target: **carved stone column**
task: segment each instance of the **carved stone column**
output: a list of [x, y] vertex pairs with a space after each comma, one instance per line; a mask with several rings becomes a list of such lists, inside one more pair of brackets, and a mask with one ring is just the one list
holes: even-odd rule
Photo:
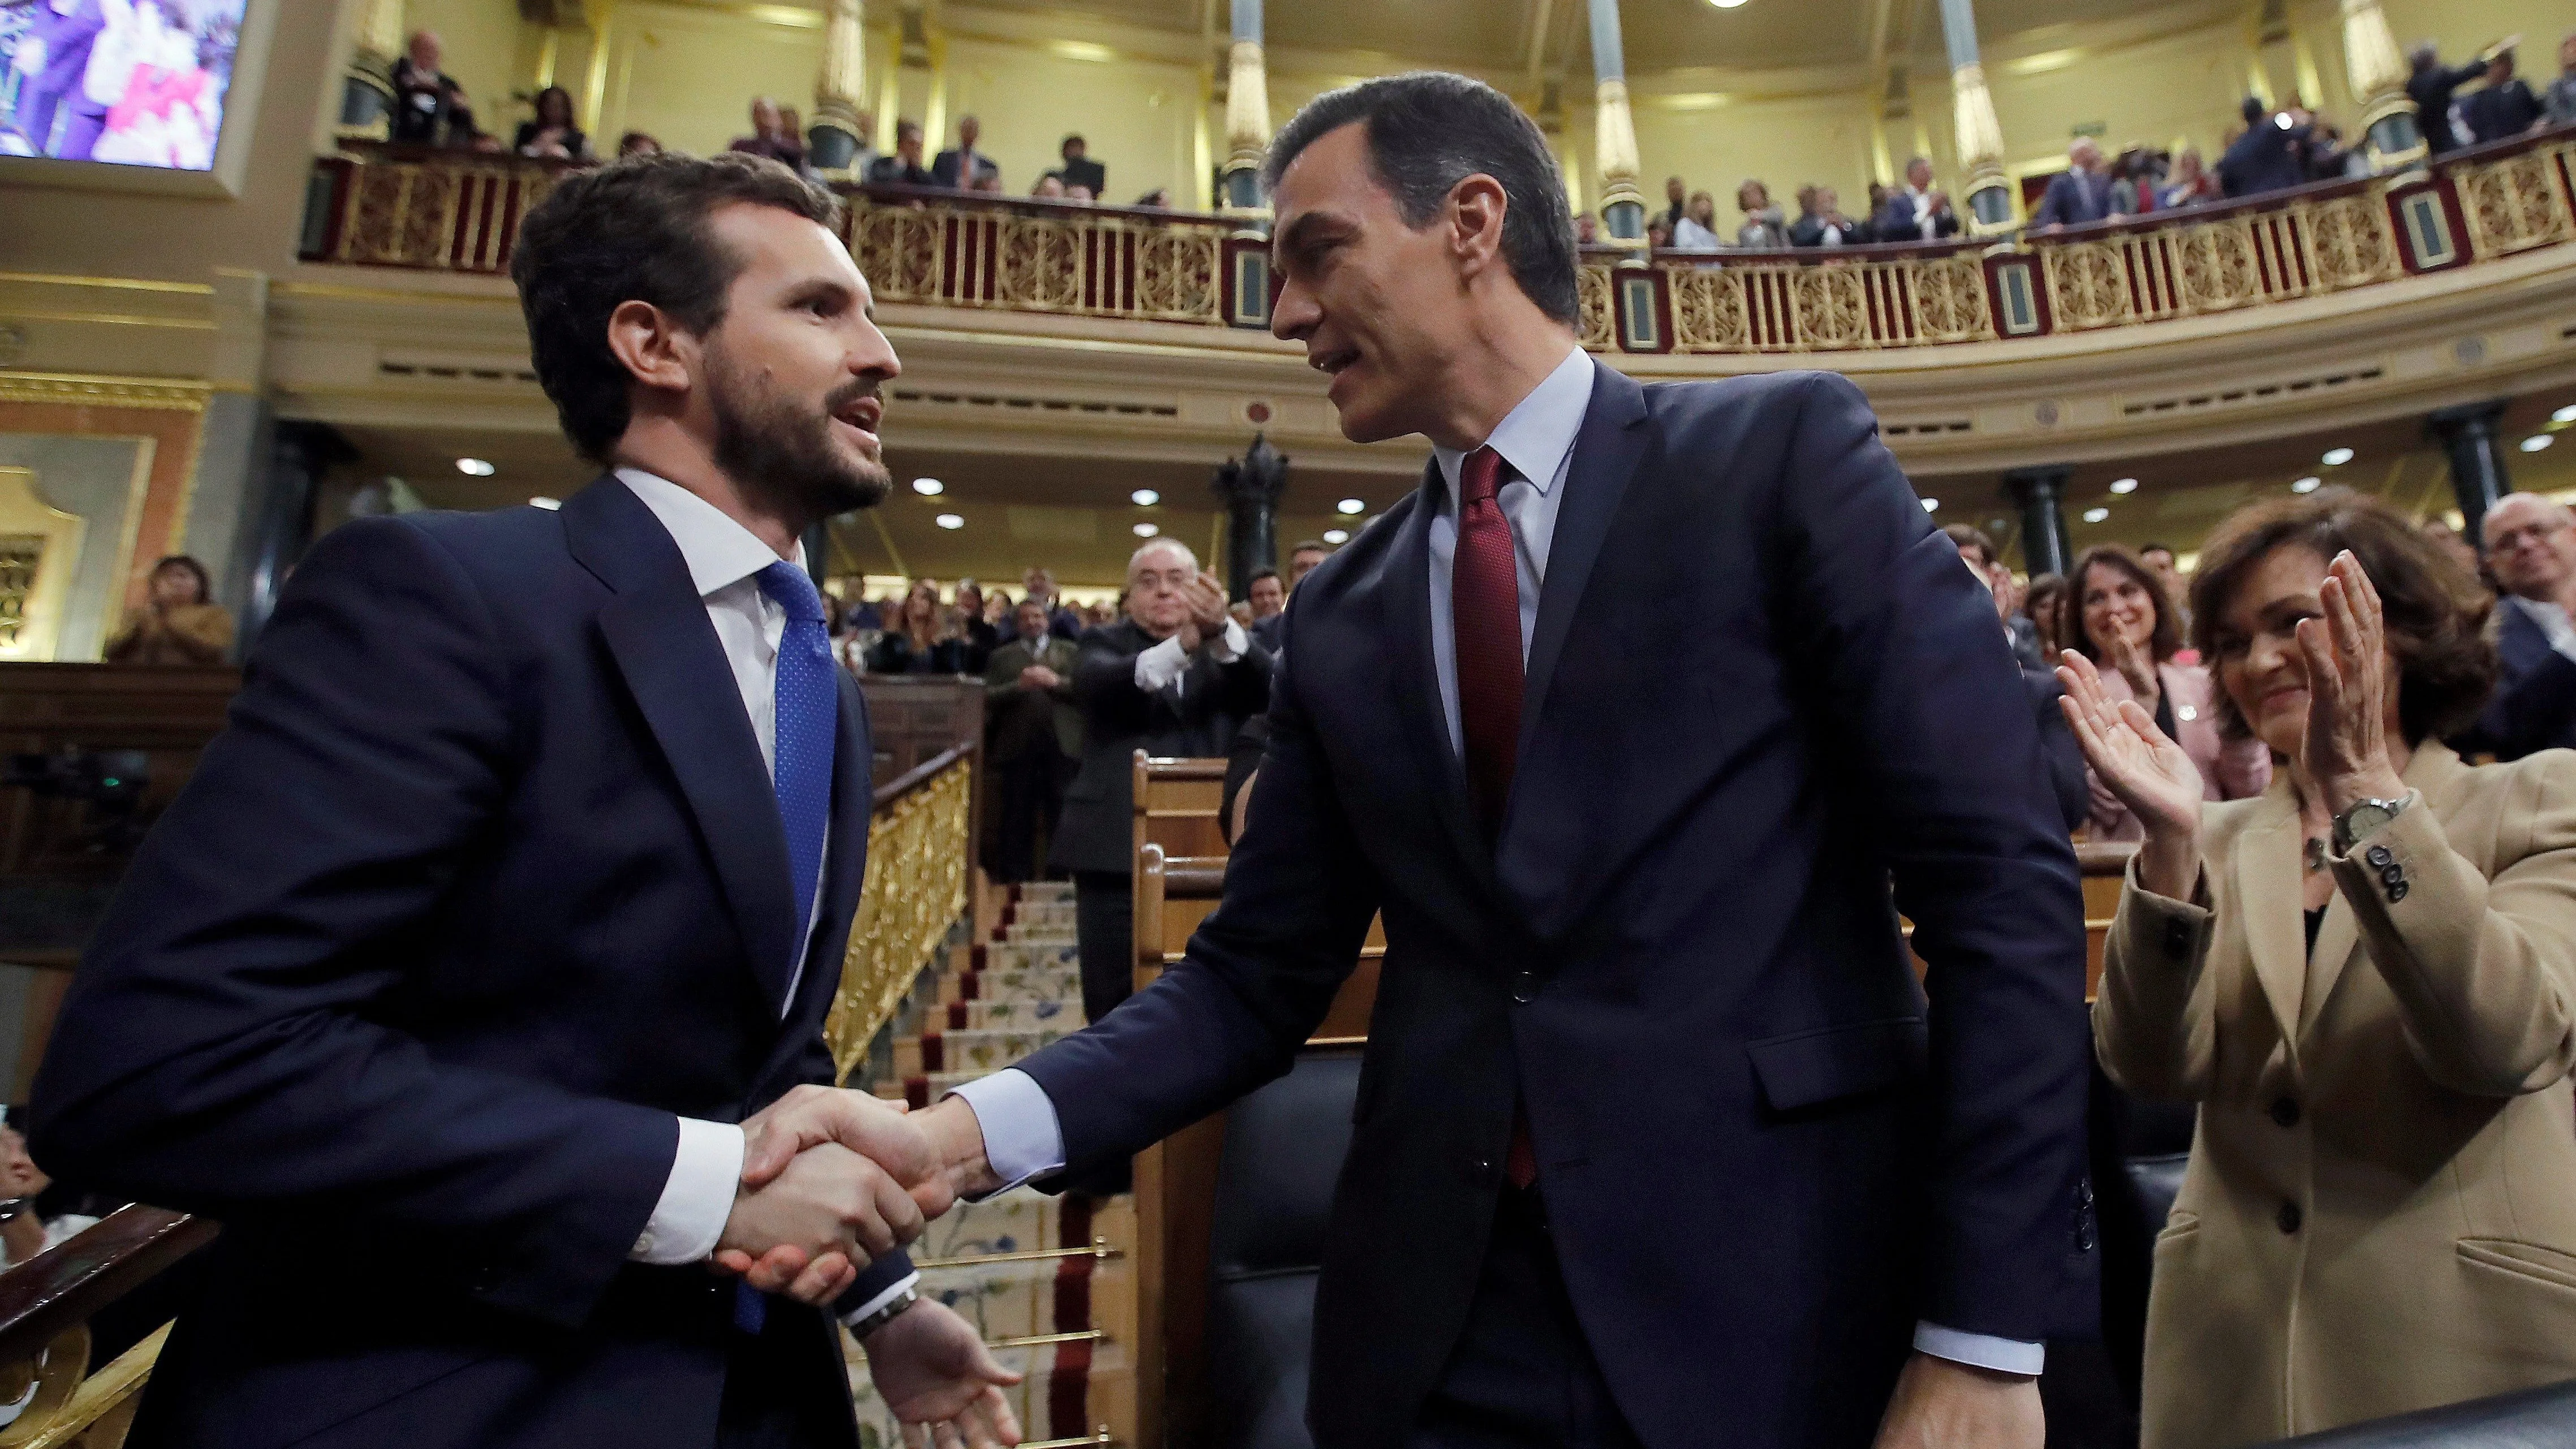
[[403, 54], [406, 42], [402, 0], [365, 0], [357, 19], [355, 47], [344, 82], [340, 127], [343, 134], [362, 133], [381, 139], [388, 133], [393, 92], [391, 73], [394, 62]]
[[1227, 155], [1222, 167], [1220, 202], [1228, 210], [1260, 210], [1264, 205], [1260, 189], [1260, 169], [1272, 135], [1267, 99], [1262, 0], [1232, 0], [1226, 128]]
[[2004, 142], [1981, 65], [1971, 0], [1941, 0], [1940, 13], [1951, 66], [1954, 106], [1955, 148], [1966, 174], [1966, 202], [1974, 230], [1982, 233], [2008, 229], [2015, 221], [2010, 185], [2004, 170]]
[[2410, 73], [2377, 0], [2342, 0], [2341, 9], [2348, 84], [2362, 108], [2360, 121], [2375, 169], [2386, 170], [2424, 158], [2426, 149], [2414, 110], [2404, 90]]
[[2062, 512], [2064, 490], [2072, 469], [2059, 464], [2007, 473], [2005, 480], [2021, 511], [2025, 570], [2033, 577], [2046, 573], [2063, 575], [2073, 562], [2072, 540]]
[[2482, 522], [2484, 514], [2512, 490], [2498, 426], [2507, 403], [2500, 400], [2440, 409], [2427, 417], [2427, 433], [2443, 446], [2448, 456], [2454, 493], [2463, 517], [2463, 534], [2484, 553]]
[[1617, 0], [1589, 0], [1589, 17], [1596, 86], [1596, 144], [1604, 240], [1642, 252], [1645, 246], [1645, 199], [1637, 181], [1641, 170], [1624, 71], [1623, 41]]
[[824, 173], [846, 172], [861, 148], [860, 104], [866, 83], [863, 0], [827, 0], [822, 64], [816, 81], [815, 118], [807, 137], [809, 163]]
[[1219, 469], [1212, 488], [1227, 510], [1227, 548], [1226, 573], [1231, 599], [1246, 600], [1251, 576], [1257, 569], [1277, 566], [1276, 512], [1286, 484], [1289, 460], [1258, 434], [1242, 459], [1229, 461]]

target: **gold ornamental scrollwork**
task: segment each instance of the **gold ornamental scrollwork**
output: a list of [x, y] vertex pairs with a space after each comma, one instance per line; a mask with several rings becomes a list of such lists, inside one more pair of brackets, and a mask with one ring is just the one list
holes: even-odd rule
[[1983, 269], [1973, 256], [1952, 256], [1926, 262], [1904, 263], [1913, 304], [1917, 340], [1936, 343], [1988, 340], [1995, 336]]
[[2491, 163], [2463, 166], [2453, 172], [2473, 256], [2484, 259], [2567, 240], [2576, 232], [2576, 220], [2571, 220], [2568, 196], [2558, 181], [2562, 163], [2574, 149], [2562, 143], [2518, 154]]
[[2057, 325], [2062, 330], [2078, 330], [2115, 325], [2131, 320], [2131, 302], [2118, 249], [2107, 243], [2072, 243], [2042, 248], [2044, 278]]
[[1153, 226], [1138, 233], [1135, 240], [1135, 313], [1160, 320], [1220, 322], [1220, 240], [1215, 235]]
[[1733, 269], [1667, 265], [1665, 269], [1671, 300], [1675, 350], [1687, 352], [1754, 350], [1743, 278]]
[[969, 832], [973, 755], [961, 757], [927, 782], [875, 813], [870, 821], [867, 866], [837, 990], [823, 1033], [840, 1080], [865, 1056], [871, 1039], [894, 1015], [967, 907]]
[[1579, 268], [1577, 276], [1577, 324], [1579, 345], [1594, 351], [1613, 349], [1616, 345], [1613, 314], [1611, 269], [1608, 265], [1586, 264]]

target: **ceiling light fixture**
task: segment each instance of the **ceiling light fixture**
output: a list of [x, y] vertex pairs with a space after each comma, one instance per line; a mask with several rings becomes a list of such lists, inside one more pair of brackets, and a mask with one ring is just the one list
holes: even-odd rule
[[2109, 492], [2115, 495], [2126, 495], [2135, 491], [2139, 485], [2139, 480], [2133, 476], [2112, 480], [2108, 486]]
[[2335, 447], [2324, 453], [2321, 460], [2324, 465], [2331, 467], [2349, 463], [2355, 455], [2355, 451], [2349, 447]]
[[1345, 498], [1336, 505], [1337, 510], [1341, 515], [1354, 516], [1363, 513], [1366, 508], [1365, 502], [1357, 498]]
[[559, 499], [552, 497], [539, 495], [531, 497], [528, 501], [529, 505], [539, 509], [552, 511], [560, 509], [562, 505]]
[[2555, 409], [2551, 416], [2553, 421], [2561, 424], [2576, 423], [2576, 403]]
[[1138, 489], [1131, 493], [1131, 502], [1140, 507], [1151, 507], [1159, 504], [1161, 496], [1158, 491], [1151, 489]]
[[1133, 533], [1140, 538], [1151, 538], [1157, 536], [1160, 531], [1157, 525], [1150, 523], [1139, 523], [1133, 526]]
[[1327, 543], [1338, 545], [1347, 541], [1350, 536], [1347, 531], [1340, 529], [1333, 529], [1325, 532], [1322, 536]]
[[937, 526], [945, 530], [956, 530], [962, 528], [965, 522], [962, 516], [951, 513], [937, 515], [935, 522]]
[[490, 477], [496, 472], [495, 465], [487, 460], [467, 457], [455, 459], [455, 466], [460, 473], [475, 477]]
[[928, 497], [940, 495], [944, 492], [944, 484], [936, 478], [923, 477], [914, 479], [911, 484], [913, 491], [920, 496]]
[[1733, 9], [1742, 6], [1748, 0], [1711, 0], [1712, 5], [1720, 9]]
[[2308, 476], [2295, 480], [2290, 487], [2295, 494], [2306, 494], [2314, 491], [2321, 486], [2321, 479], [2314, 476]]
[[2550, 447], [2554, 441], [2553, 436], [2543, 433], [2524, 438], [2518, 447], [2526, 453], [2536, 453]]
[[2085, 511], [2082, 516], [2083, 520], [2088, 523], [2101, 523], [2109, 518], [2109, 510], [2105, 507], [2095, 507]]

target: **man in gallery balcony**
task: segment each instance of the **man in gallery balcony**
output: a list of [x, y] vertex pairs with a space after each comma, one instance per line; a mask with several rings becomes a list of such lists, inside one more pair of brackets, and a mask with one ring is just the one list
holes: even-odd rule
[[1928, 158], [1916, 155], [1907, 162], [1904, 187], [1889, 192], [1872, 218], [1873, 237], [1879, 241], [1936, 241], [1959, 234], [1961, 226], [1946, 192], [1933, 187], [1933, 166]]
[[[1353, 969], [1373, 916], [1387, 947], [1315, 1299], [1308, 1420], [1322, 1449], [1569, 1445], [1763, 1449], [2039, 1449], [2044, 1340], [2095, 1331], [2095, 1229], [2084, 1165], [2087, 1062], [2080, 879], [1994, 605], [1933, 526], [1850, 382], [1813, 372], [1644, 387], [1580, 349], [1570, 208], [1541, 132], [1499, 92], [1462, 76], [1415, 73], [1320, 96], [1277, 136], [1269, 157], [1278, 335], [1302, 343], [1352, 440], [1431, 439], [1421, 483], [1293, 590], [1265, 753], [1219, 904], [1175, 967], [1084, 1031], [904, 1119], [966, 1193], [1100, 1170], [1286, 1071]], [[1930, 972], [1928, 1005], [1898, 926], [1903, 911]]]

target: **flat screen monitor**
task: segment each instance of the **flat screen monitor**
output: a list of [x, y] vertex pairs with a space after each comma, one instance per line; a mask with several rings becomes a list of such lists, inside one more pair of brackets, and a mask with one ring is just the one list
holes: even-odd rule
[[215, 166], [248, 0], [0, 0], [0, 156], [36, 157], [173, 171], [205, 172]]

